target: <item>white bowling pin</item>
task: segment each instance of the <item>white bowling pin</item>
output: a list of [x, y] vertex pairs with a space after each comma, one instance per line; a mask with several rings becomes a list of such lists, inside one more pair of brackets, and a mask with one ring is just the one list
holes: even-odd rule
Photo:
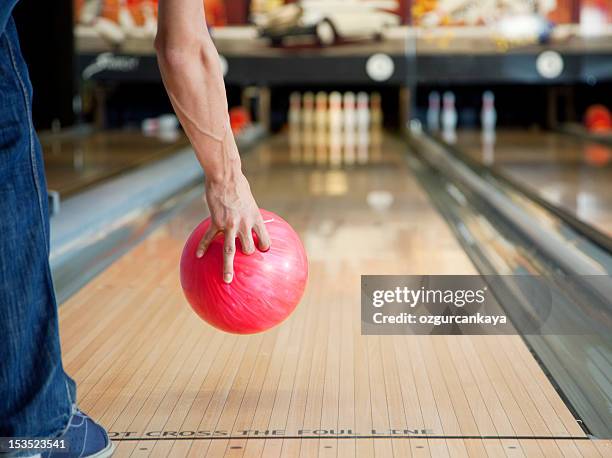
[[328, 135], [328, 96], [326, 92], [321, 91], [316, 94], [315, 103], [315, 133], [316, 155], [316, 163], [323, 164], [327, 161]]
[[307, 92], [303, 94], [302, 107], [302, 126], [305, 131], [309, 131], [313, 129], [314, 125], [314, 94], [311, 92]]
[[315, 111], [315, 120], [316, 128], [319, 133], [327, 131], [328, 117], [328, 98], [327, 93], [321, 91], [316, 94]]
[[457, 113], [455, 106], [455, 97], [453, 93], [448, 91], [443, 94], [443, 104], [441, 117], [443, 133], [443, 138], [448, 142], [453, 144], [456, 140]]
[[302, 118], [301, 122], [302, 128], [303, 162], [310, 165], [314, 160], [314, 149], [315, 145], [314, 130], [315, 132], [314, 123], [315, 114], [314, 107], [314, 101], [315, 97], [312, 92], [307, 92], [303, 94], [302, 103]]
[[357, 95], [357, 125], [359, 130], [369, 129], [370, 123], [370, 116], [369, 95], [365, 92], [359, 92]]
[[494, 103], [495, 101], [493, 92], [489, 91], [484, 91], [482, 98], [481, 124], [483, 135], [487, 135], [490, 136], [492, 132], [494, 135], [497, 119], [497, 115]]
[[451, 129], [455, 130], [457, 123], [457, 114], [455, 106], [455, 97], [453, 92], [448, 91], [443, 94], [443, 103], [441, 120], [443, 129], [447, 130]]
[[329, 97], [329, 135], [330, 157], [330, 161], [331, 165], [336, 166], [341, 163], [342, 147], [343, 114], [342, 109], [342, 95], [338, 92], [332, 92]]
[[290, 95], [288, 119], [289, 123], [289, 134], [290, 156], [291, 162], [298, 163], [301, 158], [302, 138], [301, 117], [301, 94], [294, 92]]
[[302, 106], [301, 95], [297, 92], [292, 92], [290, 96], [289, 103], [289, 107], [288, 120], [290, 127], [299, 126], [302, 116], [301, 117]]
[[352, 92], [345, 92], [343, 98], [343, 106], [344, 128], [345, 132], [351, 131], [355, 129], [356, 125], [355, 98], [355, 94]]
[[368, 161], [369, 147], [369, 134], [371, 117], [370, 114], [370, 104], [369, 95], [364, 92], [359, 92], [357, 95], [357, 161], [362, 164], [366, 163]]
[[355, 160], [356, 125], [357, 121], [356, 108], [356, 101], [355, 94], [351, 91], [344, 93], [343, 98], [344, 135], [344, 160], [346, 164], [354, 164]]
[[339, 134], [342, 130], [343, 121], [342, 104], [342, 95], [338, 92], [332, 92], [329, 97], [329, 117], [328, 115], [330, 133], [338, 132]]

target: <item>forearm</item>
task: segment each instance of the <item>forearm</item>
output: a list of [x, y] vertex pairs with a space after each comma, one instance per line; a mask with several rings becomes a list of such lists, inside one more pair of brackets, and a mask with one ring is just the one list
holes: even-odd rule
[[227, 101], [222, 73], [217, 52], [207, 30], [204, 20], [203, 2], [199, 0], [160, 0], [158, 33], [155, 42], [162, 79], [174, 108], [195, 150], [197, 156], [209, 180], [220, 181], [231, 179], [240, 173], [240, 159], [233, 135], [229, 126]]

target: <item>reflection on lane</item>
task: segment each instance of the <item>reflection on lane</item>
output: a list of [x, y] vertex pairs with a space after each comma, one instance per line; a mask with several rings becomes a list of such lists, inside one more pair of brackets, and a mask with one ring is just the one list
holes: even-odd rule
[[[365, 134], [348, 135], [336, 144], [329, 132], [324, 139], [309, 138], [307, 132], [289, 129], [287, 133], [272, 137], [251, 153], [243, 156], [243, 166], [259, 205], [282, 215], [300, 232], [312, 262], [323, 262], [326, 269], [335, 272], [343, 262], [358, 266], [358, 274], [375, 273], [440, 273], [467, 274], [475, 270], [442, 220], [428, 202], [427, 198], [412, 175], [405, 158], [405, 144], [403, 140], [375, 129]], [[359, 150], [368, 152], [360, 155]]]
[[177, 131], [171, 131], [164, 135], [144, 135], [140, 130], [119, 130], [99, 132], [80, 131], [41, 134], [40, 139], [44, 154], [48, 188], [57, 191], [63, 198], [81, 191], [85, 188], [144, 164], [156, 161], [173, 153], [188, 144], [185, 136]]
[[598, 143], [585, 141], [572, 136], [536, 131], [501, 130], [497, 132], [493, 139], [482, 137], [478, 131], [459, 131], [456, 147], [483, 164], [493, 167], [515, 181], [533, 191], [552, 204], [560, 207], [607, 235], [612, 236], [612, 148]]

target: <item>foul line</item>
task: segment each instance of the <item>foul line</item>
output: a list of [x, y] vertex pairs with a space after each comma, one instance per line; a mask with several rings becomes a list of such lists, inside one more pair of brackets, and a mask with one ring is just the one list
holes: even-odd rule
[[313, 435], [308, 436], [222, 436], [204, 437], [200, 436], [194, 437], [132, 437], [117, 438], [111, 437], [112, 441], [167, 441], [190, 440], [271, 440], [287, 439], [291, 440], [300, 439], [405, 439], [464, 439], [487, 440], [592, 440], [587, 436], [490, 436], [468, 435], [351, 435], [327, 436], [323, 435], [319, 436]]

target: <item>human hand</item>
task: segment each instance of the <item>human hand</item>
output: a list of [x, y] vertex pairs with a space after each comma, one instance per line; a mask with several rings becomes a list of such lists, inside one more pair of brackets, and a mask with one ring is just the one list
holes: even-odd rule
[[231, 283], [234, 273], [233, 264], [236, 248], [236, 236], [240, 241], [243, 253], [250, 256], [255, 250], [255, 245], [252, 234], [253, 230], [257, 236], [259, 250], [266, 251], [270, 248], [270, 239], [262, 217], [251, 191], [246, 177], [240, 172], [234, 176], [219, 181], [207, 180], [205, 187], [205, 196], [211, 215], [211, 225], [200, 242], [196, 254], [198, 258], [202, 257], [215, 237], [220, 232], [224, 232], [223, 263], [223, 279], [225, 283]]

